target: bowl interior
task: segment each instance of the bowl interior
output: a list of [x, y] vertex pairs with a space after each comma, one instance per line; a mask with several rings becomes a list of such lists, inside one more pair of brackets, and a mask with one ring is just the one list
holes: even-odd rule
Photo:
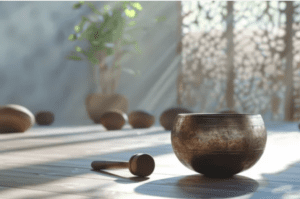
[[260, 126], [264, 125], [264, 122], [260, 114], [214, 114], [216, 113], [210, 114], [194, 113], [190, 113], [186, 114], [179, 114], [176, 121], [173, 125], [180, 125], [181, 123], [185, 123], [185, 124], [195, 128], [201, 127], [218, 126], [238, 126], [242, 127], [251, 126], [255, 126], [259, 125]]

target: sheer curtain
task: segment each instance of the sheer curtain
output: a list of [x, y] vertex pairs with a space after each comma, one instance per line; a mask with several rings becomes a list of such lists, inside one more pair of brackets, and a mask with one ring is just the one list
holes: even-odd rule
[[183, 64], [180, 71], [180, 87], [179, 98], [183, 104], [195, 107], [198, 112], [217, 112], [223, 109], [230, 108], [242, 113], [258, 113], [269, 119], [284, 120], [299, 120], [300, 112], [299, 78], [300, 70], [299, 37], [300, 33], [299, 18], [299, 2], [283, 1], [278, 2], [262, 1], [249, 1], [245, 2], [231, 1], [208, 2], [194, 1], [182, 2], [182, 15], [188, 15], [183, 21]]

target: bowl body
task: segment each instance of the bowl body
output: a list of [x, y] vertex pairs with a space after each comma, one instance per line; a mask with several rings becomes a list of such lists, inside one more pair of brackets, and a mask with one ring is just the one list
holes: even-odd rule
[[176, 117], [171, 134], [171, 139], [173, 150], [180, 162], [190, 169], [207, 176], [221, 178], [230, 177], [253, 166], [260, 158], [264, 151], [267, 139], [267, 134], [264, 123], [261, 115], [241, 114], [180, 114]]

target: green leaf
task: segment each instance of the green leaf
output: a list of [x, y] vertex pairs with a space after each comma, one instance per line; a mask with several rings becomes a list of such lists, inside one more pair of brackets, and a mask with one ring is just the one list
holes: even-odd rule
[[160, 16], [155, 19], [156, 21], [156, 22], [160, 23], [159, 22], [167, 21], [165, 20], [167, 19], [166, 16]]
[[83, 5], [81, 3], [77, 3], [73, 5], [73, 9], [78, 9]]
[[95, 40], [91, 42], [92, 45], [97, 46], [101, 45], [101, 41], [97, 40]]
[[81, 27], [78, 25], [77, 24], [74, 28], [75, 32], [78, 33], [81, 31]]
[[104, 8], [104, 10], [108, 11], [109, 10], [112, 8], [108, 5], [105, 5]]
[[141, 54], [142, 52], [137, 42], [135, 42], [135, 48], [138, 53]]
[[102, 13], [97, 10], [93, 4], [89, 2], [88, 4], [87, 2], [87, 4], [95, 14], [100, 15], [102, 15]]
[[131, 4], [130, 3], [129, 1], [124, 1], [122, 5], [122, 6], [124, 10], [127, 9], [127, 5]]
[[124, 11], [127, 17], [128, 16], [130, 18], [134, 18], [136, 15], [136, 11], [134, 10], [125, 9], [125, 11]]
[[70, 36], [69, 34], [68, 40], [73, 41], [75, 41], [77, 38], [75, 34], [71, 34]]
[[131, 27], [136, 25], [136, 21], [132, 21], [128, 23], [128, 27]]
[[82, 52], [82, 49], [78, 46], [76, 46], [75, 49], [77, 52]]
[[[77, 39], [80, 40], [85, 39], [89, 41], [90, 45], [89, 49], [85, 51], [78, 46], [74, 47], [76, 51], [87, 57], [87, 59], [93, 64], [97, 64], [99, 61], [95, 57], [95, 52], [100, 51], [104, 51], [108, 56], [114, 54], [116, 49], [120, 48], [124, 45], [133, 45], [138, 53], [142, 53], [137, 42], [132, 40], [133, 39], [127, 40], [122, 37], [125, 32], [125, 26], [129, 27], [133, 27], [126, 31], [126, 33], [131, 32], [133, 33], [139, 30], [143, 30], [145, 27], [139, 27], [135, 28], [133, 26], [137, 25], [137, 22], [133, 20], [126, 24], [126, 19], [122, 15], [123, 12], [125, 12], [126, 16], [130, 18], [134, 18], [138, 15], [136, 14], [143, 9], [140, 3], [136, 2], [131, 2], [127, 1], [123, 2], [118, 2], [113, 5], [112, 16], [108, 14], [108, 12], [101, 13], [101, 12], [97, 10], [93, 4], [81, 1], [77, 4], [80, 5], [87, 4], [95, 14], [103, 16], [103, 22], [91, 22], [88, 18], [83, 16], [80, 23], [74, 27], [75, 32], [81, 34], [77, 38], [75, 34], [69, 36], [69, 40], [73, 41]], [[81, 60], [81, 58], [75, 54], [69, 57], [70, 59], [77, 60]], [[106, 42], [115, 44], [115, 48], [111, 48], [104, 45]], [[83, 30], [83, 25], [89, 20], [89, 25], [87, 29]], [[105, 11], [111, 9], [108, 4], [104, 8]], [[123, 6], [123, 9], [120, 7], [117, 6]], [[135, 53], [131, 51], [130, 52]]]
[[87, 21], [91, 21], [86, 17], [82, 16], [81, 22], [76, 26], [74, 28], [75, 32], [80, 33], [78, 32], [82, 31], [84, 25]]
[[100, 33], [107, 31], [109, 28], [110, 30], [112, 26], [113, 27], [112, 21], [113, 23], [114, 18], [108, 15], [110, 14], [106, 13], [104, 14], [103, 15], [104, 20], [100, 25], [99, 31], [102, 32]]
[[69, 55], [71, 56], [65, 57], [68, 59], [77, 61], [81, 61], [83, 59], [81, 57], [73, 55]]
[[121, 43], [123, 45], [130, 45], [135, 44], [138, 42], [135, 40], [131, 41], [126, 39], [123, 39]]
[[136, 2], [130, 2], [131, 6], [135, 8], [140, 11], [143, 9], [143, 8], [140, 3]]
[[84, 38], [85, 39], [87, 39], [91, 44], [93, 41], [97, 41], [101, 39], [102, 37], [102, 35], [100, 31], [96, 26], [96, 23], [94, 22], [92, 23], [91, 23], [87, 29], [81, 33], [80, 40]]
[[[99, 63], [99, 60], [94, 57], [95, 56], [90, 56], [86, 58], [92, 63], [90, 64], [95, 65]], [[94, 55], [93, 53], [92, 55]]]
[[106, 48], [106, 50], [107, 56], [112, 55], [114, 53], [114, 49], [112, 48]]

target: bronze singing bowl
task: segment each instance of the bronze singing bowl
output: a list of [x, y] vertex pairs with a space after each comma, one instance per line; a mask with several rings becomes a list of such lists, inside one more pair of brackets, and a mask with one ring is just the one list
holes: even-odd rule
[[190, 169], [209, 177], [224, 178], [230, 177], [251, 167], [259, 160], [263, 153], [265, 148], [267, 137], [267, 133], [261, 115], [241, 114], [180, 114], [176, 117], [171, 134], [171, 139], [173, 150], [175, 154], [181, 163]]

